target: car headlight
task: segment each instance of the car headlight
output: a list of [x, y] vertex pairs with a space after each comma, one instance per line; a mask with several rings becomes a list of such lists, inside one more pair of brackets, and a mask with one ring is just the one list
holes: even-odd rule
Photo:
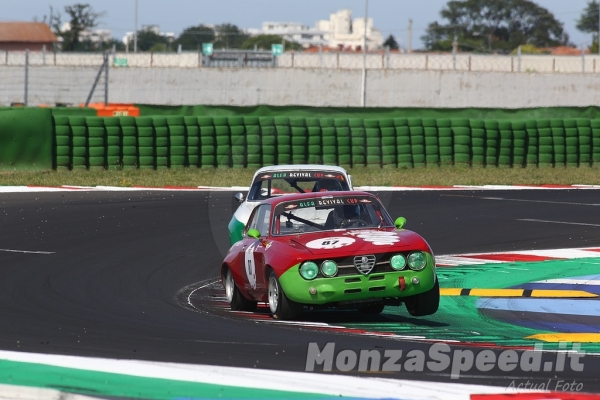
[[426, 265], [426, 257], [424, 253], [420, 251], [416, 251], [411, 253], [408, 257], [408, 263], [409, 267], [413, 270], [419, 270], [423, 269]]
[[335, 262], [330, 260], [325, 260], [321, 265], [321, 270], [322, 274], [326, 277], [332, 277], [336, 275], [338, 271], [338, 267], [336, 263]]
[[392, 269], [398, 271], [403, 269], [406, 265], [406, 260], [404, 256], [400, 254], [399, 254], [392, 256], [390, 260], [390, 264]]
[[311, 280], [315, 278], [317, 276], [319, 269], [316, 263], [309, 261], [302, 263], [299, 269], [300, 274], [303, 278], [307, 280]]

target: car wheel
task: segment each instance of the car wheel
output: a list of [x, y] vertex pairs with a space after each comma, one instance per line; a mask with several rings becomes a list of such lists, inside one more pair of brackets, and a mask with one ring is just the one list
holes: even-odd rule
[[274, 319], [289, 320], [296, 319], [300, 314], [302, 310], [302, 306], [299, 304], [288, 299], [282, 289], [278, 279], [274, 272], [270, 272], [268, 284], [268, 297], [269, 307]]
[[373, 315], [380, 314], [383, 310], [385, 306], [383, 303], [375, 303], [377, 304], [372, 304], [364, 306], [359, 308], [358, 311], [365, 314], [369, 314]]
[[225, 280], [224, 278], [225, 286], [226, 298], [229, 303], [232, 310], [237, 311], [251, 311], [255, 310], [257, 306], [257, 302], [249, 300], [243, 296], [237, 287], [234, 280], [232, 274], [228, 268], [225, 273]]
[[436, 280], [433, 288], [426, 292], [406, 298], [404, 301], [408, 312], [413, 316], [424, 316], [434, 314], [438, 310], [440, 298], [439, 280]]

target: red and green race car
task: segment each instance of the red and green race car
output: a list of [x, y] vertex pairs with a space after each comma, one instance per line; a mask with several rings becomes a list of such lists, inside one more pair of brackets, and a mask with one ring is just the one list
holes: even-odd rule
[[268, 302], [273, 317], [277, 319], [296, 319], [304, 309], [334, 308], [350, 308], [373, 314], [381, 312], [386, 305], [404, 305], [412, 316], [423, 316], [436, 313], [439, 303], [439, 285], [436, 275], [434, 255], [428, 243], [417, 233], [403, 229], [406, 220], [400, 217], [393, 221], [377, 197], [371, 193], [343, 191], [337, 192], [296, 194], [266, 199], [254, 208], [243, 232], [243, 238], [231, 247], [221, 266], [221, 278], [232, 310], [253, 311], [259, 302]]

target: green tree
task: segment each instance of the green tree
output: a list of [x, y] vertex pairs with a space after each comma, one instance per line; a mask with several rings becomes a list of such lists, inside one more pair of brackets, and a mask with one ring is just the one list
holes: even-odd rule
[[399, 49], [399, 45], [396, 40], [394, 36], [391, 34], [390, 34], [383, 44], [384, 47], [388, 47], [388, 45], [391, 50], [397, 50]]
[[[169, 39], [166, 37], [158, 34], [153, 31], [148, 29], [145, 29], [137, 32], [137, 47], [138, 51], [142, 51], [163, 52], [170, 51], [169, 44]], [[133, 46], [130, 42], [130, 50]]]
[[557, 20], [550, 11], [529, 0], [457, 0], [448, 2], [440, 12], [441, 17], [446, 21], [445, 25], [437, 22], [430, 23], [425, 34], [422, 38], [428, 50], [449, 51], [455, 36], [459, 44], [459, 48], [464, 51], [478, 51], [482, 52], [495, 51], [507, 53], [523, 44], [531, 44], [537, 47], [549, 47], [568, 44], [568, 36], [563, 28], [563, 24]]
[[599, 27], [599, 15], [598, 10], [599, 4], [596, 0], [592, 0], [588, 2], [586, 7], [582, 13], [576, 25], [577, 29], [583, 32], [590, 33], [598, 33]]
[[94, 28], [98, 25], [99, 19], [104, 13], [95, 12], [89, 4], [83, 4], [77, 3], [70, 6], [65, 6], [65, 11], [69, 18], [69, 29], [64, 31], [55, 31], [55, 34], [62, 38], [62, 51], [76, 51], [80, 50], [80, 34], [84, 31]]
[[105, 41], [98, 42], [89, 40], [83, 40], [79, 42], [75, 50], [84, 52], [111, 51], [114, 45], [115, 51], [125, 51], [125, 46], [122, 41], [112, 38], [112, 39]]
[[578, 21], [576, 26], [578, 30], [588, 33], [592, 33], [592, 45], [589, 50], [594, 53], [598, 53], [598, 42], [599, 20], [599, 11], [598, 13], [599, 4], [596, 0], [592, 0], [588, 2], [586, 7], [582, 13]]
[[213, 43], [215, 40], [215, 31], [211, 28], [204, 25], [199, 25], [186, 28], [184, 30], [175, 41], [174, 44], [176, 46], [181, 45], [183, 50], [190, 50], [192, 51], [201, 49], [203, 43]]
[[240, 48], [243, 49], [254, 49], [255, 47], [260, 50], [271, 50], [273, 44], [280, 44], [284, 43], [285, 50], [302, 50], [303, 48], [301, 45], [295, 42], [291, 42], [286, 40], [284, 41], [282, 37], [278, 35], [261, 34], [250, 38], [243, 42]]
[[214, 48], [239, 49], [244, 42], [249, 38], [249, 35], [241, 30], [235, 25], [229, 23], [226, 23], [215, 26], [216, 40], [214, 44]]

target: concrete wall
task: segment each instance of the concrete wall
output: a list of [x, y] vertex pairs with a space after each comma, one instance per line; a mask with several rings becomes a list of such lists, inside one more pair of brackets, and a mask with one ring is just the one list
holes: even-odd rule
[[[482, 72], [524, 72], [547, 73], [600, 73], [600, 56], [589, 54], [582, 56], [526, 55], [491, 55], [460, 53], [455, 56], [451, 54], [416, 53], [408, 54], [390, 53], [371, 53], [366, 56], [366, 68], [375, 70], [379, 69], [461, 71]], [[281, 68], [363, 69], [363, 57], [361, 53], [348, 53], [328, 52], [320, 53], [287, 52], [278, 57], [277, 65]], [[110, 55], [110, 63], [114, 64], [115, 60], [126, 63], [129, 68], [198, 68], [202, 66], [202, 55], [197, 52], [169, 53], [157, 53], [142, 52], [138, 53], [118, 53]], [[99, 67], [103, 61], [103, 55], [99, 53], [40, 52], [30, 51], [28, 61], [30, 66]], [[25, 66], [25, 51], [0, 51], [0, 66]], [[245, 53], [239, 50], [240, 59]]]
[[[178, 105], [184, 104], [229, 105], [244, 106], [261, 104], [276, 105], [336, 106], [360, 106], [361, 70], [269, 68], [265, 69], [169, 68], [111, 68], [109, 75], [109, 102]], [[367, 107], [474, 107], [519, 108], [553, 106], [587, 106], [600, 104], [600, 74], [552, 74], [452, 71], [384, 70], [369, 70], [367, 76]], [[99, 69], [95, 67], [30, 67], [29, 78], [29, 105], [64, 103], [78, 104], [84, 103]], [[24, 101], [24, 67], [1, 66], [0, 71], [0, 105]], [[103, 101], [104, 82], [101, 78], [92, 101]]]

